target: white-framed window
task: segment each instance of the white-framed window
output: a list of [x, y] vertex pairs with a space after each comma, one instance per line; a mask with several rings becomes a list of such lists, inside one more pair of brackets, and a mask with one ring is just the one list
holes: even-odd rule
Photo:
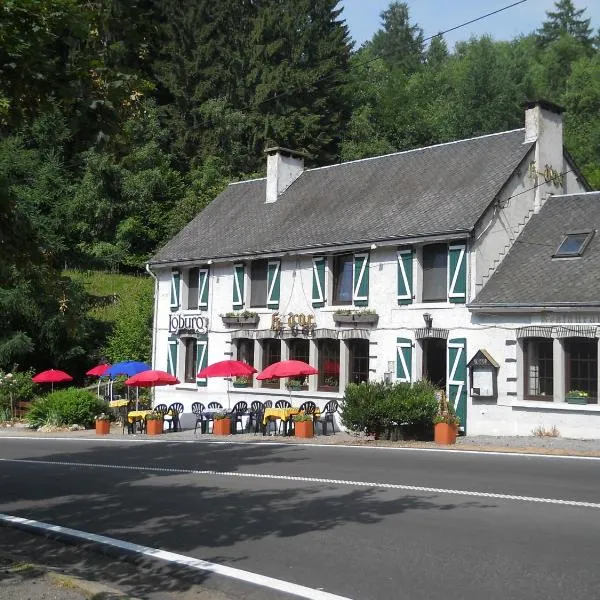
[[353, 302], [353, 280], [354, 258], [354, 254], [337, 255], [332, 257], [332, 274], [333, 276], [332, 305], [351, 305]]
[[553, 339], [549, 338], [526, 338], [523, 340], [524, 392], [525, 399], [532, 400], [552, 401], [554, 392], [554, 370], [553, 347]]
[[447, 244], [440, 243], [423, 246], [422, 251], [422, 302], [443, 302], [447, 301], [448, 248]]
[[257, 308], [263, 308], [267, 306], [267, 297], [268, 289], [267, 285], [268, 275], [268, 260], [264, 259], [251, 261], [250, 270], [250, 307]]

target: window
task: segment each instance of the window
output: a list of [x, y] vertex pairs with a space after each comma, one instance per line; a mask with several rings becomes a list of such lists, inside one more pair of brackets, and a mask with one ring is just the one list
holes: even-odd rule
[[422, 302], [438, 302], [447, 300], [447, 260], [448, 250], [446, 244], [435, 244], [423, 246], [423, 277]]
[[197, 365], [197, 340], [194, 338], [184, 338], [185, 360], [185, 374], [184, 379], [186, 383], [196, 383]]
[[597, 403], [598, 343], [597, 339], [577, 338], [567, 338], [565, 342], [567, 375], [566, 373], [566, 392], [577, 390], [587, 392], [588, 396], [588, 403]]
[[268, 260], [256, 260], [251, 262], [250, 301], [250, 307], [267, 307], [267, 278]]
[[352, 383], [368, 382], [369, 378], [369, 340], [364, 340], [356, 339], [354, 340], [350, 340], [349, 345], [350, 366], [349, 375], [349, 381]]
[[237, 360], [242, 361], [254, 367], [254, 341], [250, 339], [237, 339]]
[[[270, 365], [281, 360], [281, 341], [274, 339], [267, 339], [263, 341], [263, 361], [262, 368], [263, 370]], [[268, 380], [262, 380], [262, 387], [271, 388], [280, 388], [280, 383], [278, 378]]]
[[328, 339], [323, 339], [318, 341], [318, 389], [325, 391], [339, 391], [340, 355], [338, 340]]
[[[298, 360], [309, 364], [309, 340], [299, 339], [293, 339], [289, 341], [289, 356], [290, 360]], [[302, 389], [308, 389], [308, 377], [306, 376], [293, 378], [299, 380], [301, 383]]]
[[525, 398], [535, 400], [553, 400], [553, 340], [541, 338], [529, 338], [524, 341], [524, 359], [525, 371], [524, 375], [525, 387]]
[[199, 268], [195, 267], [190, 269], [188, 275], [188, 309], [198, 309], [199, 281]]
[[333, 304], [338, 305], [347, 305], [352, 304], [353, 296], [353, 270], [354, 258], [353, 254], [333, 256]]
[[553, 256], [554, 258], [575, 257], [581, 256], [586, 247], [589, 243], [593, 235], [593, 232], [581, 232], [577, 233], [571, 233], [566, 235], [557, 250]]

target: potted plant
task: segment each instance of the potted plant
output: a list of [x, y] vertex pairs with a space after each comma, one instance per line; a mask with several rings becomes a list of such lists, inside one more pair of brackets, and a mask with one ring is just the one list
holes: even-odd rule
[[159, 435], [163, 433], [164, 418], [163, 414], [153, 411], [146, 415], [146, 426], [148, 435]]
[[213, 415], [213, 435], [230, 435], [231, 431], [231, 419], [224, 413], [220, 412]]
[[95, 417], [95, 427], [97, 435], [105, 435], [109, 434], [110, 430], [110, 417], [107, 413], [102, 413]]
[[588, 392], [579, 390], [572, 390], [567, 393], [565, 398], [566, 402], [571, 404], [586, 405], [588, 402], [589, 396]]
[[312, 438], [314, 435], [314, 425], [313, 414], [299, 413], [293, 416], [294, 421], [294, 425], [295, 437], [302, 438]]
[[337, 392], [339, 389], [339, 379], [336, 377], [330, 376], [325, 378], [323, 384], [319, 388], [320, 391], [324, 391]]
[[233, 387], [236, 388], [243, 388], [250, 387], [252, 382], [251, 378], [247, 376], [239, 376], [234, 379], [233, 383]]
[[259, 321], [259, 315], [255, 312], [244, 310], [246, 311], [233, 312], [229, 312], [221, 316], [224, 324], [228, 326], [233, 325], [245, 325], [243, 324], [256, 325]]
[[289, 379], [286, 383], [286, 388], [291, 391], [298, 391], [302, 389], [302, 381], [299, 379]]

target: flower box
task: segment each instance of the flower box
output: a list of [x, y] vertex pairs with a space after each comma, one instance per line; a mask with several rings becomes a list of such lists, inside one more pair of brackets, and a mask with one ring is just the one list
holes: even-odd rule
[[235, 380], [232, 384], [233, 387], [236, 388], [246, 388], [251, 387], [251, 386], [250, 382], [235, 382]]
[[226, 417], [227, 418], [215, 419], [213, 422], [213, 435], [231, 435], [231, 419]]
[[109, 434], [110, 430], [110, 421], [105, 419], [98, 419], [95, 423], [96, 434], [99, 435], [105, 435]]
[[375, 313], [354, 313], [350, 314], [334, 313], [333, 316], [334, 322], [339, 325], [344, 324], [356, 325], [357, 324], [367, 324], [374, 325], [378, 323], [379, 315]]
[[589, 397], [576, 394], [567, 394], [565, 398], [566, 403], [578, 405], [584, 405], [588, 404]]
[[223, 322], [225, 326], [246, 325], [257, 325], [259, 321], [259, 314], [247, 316], [230, 316], [224, 315], [221, 317]]

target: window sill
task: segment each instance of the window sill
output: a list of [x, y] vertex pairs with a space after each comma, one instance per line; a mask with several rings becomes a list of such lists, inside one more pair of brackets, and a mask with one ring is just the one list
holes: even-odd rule
[[343, 397], [343, 393], [337, 392], [331, 392], [312, 390], [308, 390], [292, 391], [291, 394], [285, 389], [277, 389], [259, 388], [248, 387], [244, 388], [233, 388], [230, 390], [230, 394], [239, 394], [243, 395], [248, 394], [257, 395], [285, 397], [301, 397], [305, 399], [309, 397], [338, 399]]
[[600, 405], [596, 404], [579, 405], [575, 404], [571, 404], [564, 402], [555, 402], [543, 400], [538, 401], [526, 400], [514, 400], [508, 405], [514, 408], [536, 408], [541, 410], [552, 411], [591, 412], [600, 412]]
[[176, 384], [175, 389], [177, 390], [181, 390], [194, 391], [198, 389], [198, 387], [196, 383], [182, 383], [180, 384]]

